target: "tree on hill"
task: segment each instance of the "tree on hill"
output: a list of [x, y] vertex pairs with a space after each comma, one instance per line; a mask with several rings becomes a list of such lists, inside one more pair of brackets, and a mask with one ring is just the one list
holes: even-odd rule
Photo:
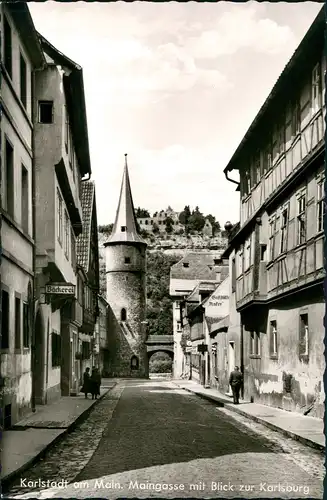
[[159, 251], [157, 252], [147, 252], [147, 315], [148, 327], [147, 329], [148, 335], [171, 335], [173, 331], [172, 302], [169, 293], [170, 267], [181, 259], [179, 255], [168, 255]]
[[188, 220], [188, 227], [189, 231], [193, 231], [198, 232], [202, 231], [203, 228], [205, 223], [205, 219], [204, 215], [200, 212], [198, 205], [192, 212], [192, 213]]
[[209, 220], [212, 226], [213, 231], [213, 235], [219, 233], [220, 229], [220, 223], [217, 221], [216, 221], [215, 217], [210, 214], [204, 218]]
[[135, 212], [136, 217], [139, 218], [145, 218], [150, 217], [150, 213], [146, 209], [138, 207]]
[[173, 232], [173, 226], [174, 222], [172, 218], [167, 216], [164, 222], [165, 222], [165, 228], [167, 233], [169, 234]]
[[189, 205], [187, 207], [186, 205], [181, 213], [180, 211], [179, 218], [179, 222], [186, 227], [188, 224], [189, 219], [191, 215], [191, 213]]
[[113, 227], [113, 223], [105, 225], [99, 225], [98, 228], [99, 233], [111, 234]]

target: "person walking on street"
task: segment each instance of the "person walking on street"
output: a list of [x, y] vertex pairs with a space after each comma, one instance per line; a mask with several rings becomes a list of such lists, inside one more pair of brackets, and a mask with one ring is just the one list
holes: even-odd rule
[[235, 366], [234, 370], [230, 373], [229, 383], [231, 387], [233, 395], [233, 400], [234, 404], [239, 404], [239, 395], [243, 380], [243, 376], [241, 372], [239, 371], [239, 367]]
[[88, 392], [89, 393], [91, 393], [90, 380], [90, 375], [89, 373], [90, 369], [91, 368], [87, 367], [83, 375], [83, 385], [81, 391], [81, 392], [85, 394], [85, 398], [87, 399]]
[[94, 366], [92, 370], [91, 381], [91, 387], [92, 399], [97, 399], [97, 396], [100, 395], [100, 392], [101, 378], [97, 368], [95, 367]]

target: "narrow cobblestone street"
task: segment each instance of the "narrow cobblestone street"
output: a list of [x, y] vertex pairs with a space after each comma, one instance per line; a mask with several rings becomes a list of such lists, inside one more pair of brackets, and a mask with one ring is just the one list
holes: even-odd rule
[[[323, 454], [243, 417], [205, 401], [175, 386], [169, 381], [130, 381], [119, 382], [93, 409], [87, 419], [59, 443], [37, 464], [25, 473], [23, 478], [12, 487], [9, 493], [9, 497], [58, 498], [87, 498], [91, 497], [114, 498], [144, 497], [215, 498], [227, 497], [254, 498], [322, 498], [322, 484], [324, 475]], [[67, 487], [45, 489], [37, 485], [40, 480], [54, 486], [60, 481], [66, 481]]]

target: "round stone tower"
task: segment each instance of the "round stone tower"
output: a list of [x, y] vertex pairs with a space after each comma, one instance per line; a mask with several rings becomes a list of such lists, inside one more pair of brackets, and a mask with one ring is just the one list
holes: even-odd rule
[[148, 359], [146, 347], [146, 254], [146, 243], [138, 233], [127, 165], [127, 155], [125, 155], [125, 163], [119, 201], [115, 221], [110, 239], [105, 243], [106, 253], [107, 300], [114, 314], [119, 332], [109, 332], [109, 336], [114, 333], [117, 338], [115, 369], [116, 376], [126, 376], [148, 378]]

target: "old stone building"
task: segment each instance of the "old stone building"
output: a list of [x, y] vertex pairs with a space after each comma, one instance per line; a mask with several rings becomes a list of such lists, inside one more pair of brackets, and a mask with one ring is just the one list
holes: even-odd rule
[[170, 295], [173, 301], [173, 325], [174, 347], [174, 364], [173, 368], [174, 378], [189, 377], [190, 364], [189, 366], [190, 357], [185, 344], [190, 336], [187, 331], [188, 323], [182, 325], [182, 312], [181, 308], [182, 302], [194, 289], [200, 281], [219, 283], [221, 279], [222, 266], [220, 257], [222, 252], [189, 252], [179, 261], [171, 267], [170, 274]]
[[[189, 340], [188, 345], [189, 349], [185, 350], [186, 359], [189, 359], [190, 372], [188, 377], [195, 380], [203, 385], [210, 386], [212, 361], [210, 350], [211, 344], [209, 332], [212, 330], [208, 327], [207, 323], [211, 323], [214, 317], [212, 316], [206, 318], [206, 309], [212, 309], [215, 299], [213, 295], [219, 286], [222, 288], [221, 293], [227, 294], [224, 290], [226, 287], [226, 279], [228, 275], [228, 261], [216, 261], [215, 270], [215, 280], [203, 280], [199, 281], [190, 294], [183, 299], [180, 304], [182, 323], [182, 339], [186, 332]], [[225, 302], [226, 296], [219, 295], [219, 304], [223, 297]]]
[[0, 345], [1, 365], [1, 415], [3, 419], [2, 425], [6, 428], [15, 423], [33, 406], [32, 351], [32, 331], [34, 288], [35, 228], [33, 199], [35, 190], [33, 146], [33, 111], [32, 90], [34, 78], [34, 71], [42, 68], [45, 62], [40, 43], [36, 35], [34, 25], [25, 3], [2, 3], [0, 7], [1, 23], [1, 93], [0, 97], [1, 109], [1, 219], [1, 341]]
[[225, 256], [230, 259], [231, 288], [233, 324], [228, 334], [235, 343], [235, 359], [244, 372], [244, 385], [245, 397], [265, 404], [322, 417], [324, 410], [323, 374], [325, 369], [323, 342], [325, 306], [323, 284], [325, 276], [324, 265], [324, 229], [325, 195], [324, 191], [325, 173], [324, 169], [325, 149], [324, 139], [325, 127], [325, 86], [326, 64], [324, 45], [325, 17], [322, 9], [275, 85], [225, 170], [227, 179], [236, 171], [240, 177], [240, 225], [237, 231], [233, 230]]
[[[81, 199], [83, 218], [83, 228], [82, 232], [77, 239], [77, 268], [79, 272], [77, 278], [77, 300], [82, 306], [82, 320], [78, 330], [78, 335], [73, 338], [73, 342], [71, 348], [71, 357], [73, 364], [69, 372], [72, 379], [73, 385], [77, 382], [82, 383], [82, 375], [87, 366], [91, 369], [93, 365], [98, 365], [99, 347], [98, 339], [96, 335], [95, 326], [99, 316], [98, 296], [99, 292], [99, 259], [96, 204], [95, 185], [93, 181], [84, 181], [81, 186]], [[74, 302], [70, 305], [74, 309]], [[74, 311], [70, 311], [72, 316]]]
[[125, 156], [125, 164], [119, 200], [114, 227], [109, 239], [105, 244], [106, 252], [107, 300], [110, 306], [109, 311], [109, 333], [110, 374], [116, 376], [148, 377], [148, 360], [146, 348], [146, 327], [145, 323], [146, 301], [146, 244], [137, 231], [136, 221], [127, 164], [127, 156]]
[[83, 216], [81, 203], [82, 181], [89, 178], [91, 173], [85, 105], [83, 75], [81, 67], [62, 54], [40, 35], [39, 38], [47, 61], [42, 71], [38, 71], [35, 77], [35, 96], [34, 109], [35, 137], [34, 141], [36, 200], [36, 268], [37, 300], [35, 312], [35, 395], [38, 403], [44, 403], [76, 390], [76, 380], [74, 354], [77, 342], [78, 330], [83, 324], [83, 313], [81, 299], [78, 300], [76, 258], [76, 240], [82, 231]]

